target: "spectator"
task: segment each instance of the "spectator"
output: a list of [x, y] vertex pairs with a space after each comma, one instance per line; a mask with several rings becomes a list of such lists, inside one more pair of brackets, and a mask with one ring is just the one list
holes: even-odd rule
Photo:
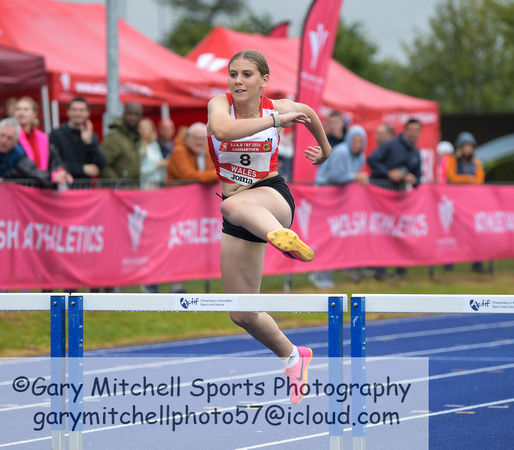
[[386, 187], [383, 181], [391, 183], [394, 189], [405, 189], [407, 184], [411, 185], [415, 187], [419, 184], [421, 176], [421, 159], [419, 151], [417, 147], [417, 141], [421, 133], [422, 128], [421, 123], [418, 119], [412, 118], [405, 123], [404, 132], [395, 138], [383, 142], [368, 158], [368, 164], [371, 169], [370, 182]]
[[[367, 143], [367, 137], [365, 129], [359, 125], [353, 125], [349, 129], [343, 142], [333, 147], [331, 155], [319, 168], [316, 178], [316, 185], [342, 185], [353, 182], [357, 182], [363, 186], [369, 183], [369, 177], [367, 173], [362, 170], [366, 162], [365, 151]], [[319, 288], [330, 288], [334, 287], [332, 270], [325, 272], [315, 272], [308, 278]], [[355, 280], [360, 277], [359, 271], [351, 271], [351, 277]]]
[[175, 127], [174, 122], [170, 119], [164, 119], [159, 122], [158, 127], [158, 142], [163, 158], [168, 158], [173, 150], [175, 144], [174, 143], [173, 139], [175, 132]]
[[[421, 123], [418, 119], [411, 118], [405, 124], [403, 133], [392, 139], [387, 140], [381, 143], [379, 147], [368, 157], [368, 164], [371, 170], [370, 182], [385, 188], [391, 188], [395, 190], [400, 190], [405, 189], [409, 185], [417, 188], [421, 178], [421, 158], [420, 153], [417, 147], [417, 142], [421, 133], [422, 128]], [[385, 268], [379, 267], [375, 269], [375, 278], [380, 280], [385, 277]], [[396, 271], [397, 275], [402, 276], [406, 274], [407, 270], [402, 267], [398, 267]]]
[[[395, 137], [395, 132], [394, 127], [389, 123], [385, 122], [378, 125], [375, 130], [375, 138], [377, 142], [377, 146], [379, 146], [383, 143]], [[385, 278], [386, 274], [386, 267], [376, 267], [375, 270], [375, 279], [381, 280]]]
[[167, 176], [167, 180], [182, 180], [195, 181], [201, 183], [213, 183], [217, 182], [216, 169], [208, 153], [206, 124], [198, 122], [191, 125], [182, 138], [177, 139], [177, 141], [168, 163]]
[[450, 158], [450, 157], [454, 152], [454, 147], [450, 142], [446, 141], [442, 141], [438, 143], [436, 150], [438, 157], [436, 168], [436, 179], [437, 183], [442, 184], [446, 184], [447, 180], [447, 170]]
[[16, 119], [12, 118], [7, 118], [0, 121], [0, 183], [3, 178], [8, 179], [26, 178], [35, 180], [41, 187], [51, 187], [53, 183], [65, 183], [72, 182], [70, 175], [63, 171], [56, 173], [53, 179], [51, 173], [37, 168], [32, 160], [28, 158], [20, 144], [18, 144], [18, 138], [21, 131], [21, 127]]
[[[484, 184], [485, 176], [481, 161], [474, 157], [474, 151], [477, 144], [473, 135], [468, 132], [461, 132], [458, 136], [455, 145], [455, 155], [451, 156], [448, 163], [447, 172], [447, 182], [453, 184]], [[479, 273], [484, 273], [484, 269], [483, 262], [474, 262], [472, 265], [472, 270]]]
[[325, 120], [324, 127], [327, 138], [329, 142], [332, 147], [343, 142], [346, 131], [346, 124], [342, 115], [340, 111], [332, 111]]
[[157, 133], [154, 123], [148, 118], [143, 118], [139, 123], [139, 132], [141, 139], [140, 147], [141, 159], [140, 180], [141, 188], [146, 189], [158, 188], [163, 186], [166, 176], [166, 168], [168, 161], [163, 158], [160, 147], [157, 141]]
[[[22, 97], [16, 102], [15, 109], [15, 118], [21, 127], [18, 139], [19, 144], [22, 146], [25, 153], [34, 163], [37, 168], [46, 171], [50, 172], [52, 181], [56, 178], [57, 173], [65, 172], [64, 165], [59, 155], [54, 146], [49, 145], [49, 141], [48, 136], [37, 128], [38, 121], [37, 117], [38, 107], [37, 103], [30, 97]], [[65, 175], [61, 178], [68, 180], [73, 178]], [[62, 183], [66, 186], [68, 183]]]
[[[77, 97], [68, 102], [67, 113], [68, 121], [59, 128], [51, 131], [49, 138], [50, 143], [54, 145], [69, 173], [76, 179], [91, 180], [91, 178], [98, 177], [101, 170], [105, 168], [106, 164], [106, 159], [100, 149], [98, 137], [93, 131], [93, 125], [89, 118], [90, 114], [89, 105], [86, 100], [81, 97]], [[85, 187], [90, 187], [90, 181], [89, 184]]]
[[[450, 157], [454, 152], [454, 148], [452, 144], [448, 141], [442, 141], [437, 144], [436, 150], [438, 157], [436, 168], [436, 182], [439, 184], [447, 184], [447, 169]], [[449, 271], [453, 270], [453, 264], [445, 264], [443, 267], [445, 271]]]
[[352, 125], [345, 137], [344, 142], [339, 144], [333, 148], [330, 158], [329, 164], [325, 163], [321, 165], [316, 178], [316, 184], [321, 185], [340, 185], [355, 181], [362, 185], [366, 185], [369, 181], [369, 175], [361, 170], [366, 162], [365, 152], [367, 141], [366, 131], [360, 125]]
[[477, 144], [473, 135], [468, 132], [463, 132], [458, 135], [455, 145], [455, 155], [450, 157], [447, 170], [447, 179], [448, 183], [457, 184], [484, 184], [485, 176], [481, 161], [474, 157], [474, 151]]
[[376, 127], [375, 132], [375, 137], [378, 145], [381, 145], [382, 143], [395, 137], [395, 132], [394, 128], [391, 124], [387, 123], [381, 123]]
[[[141, 140], [140, 145], [141, 160], [140, 183], [142, 189], [155, 189], [163, 186], [166, 174], [165, 169], [168, 161], [164, 159], [161, 152], [161, 148], [157, 140], [157, 133], [156, 128], [152, 120], [148, 118], [143, 118], [139, 123], [138, 127]], [[148, 293], [159, 293], [159, 286], [156, 284], [148, 284], [140, 286], [142, 291]]]
[[10, 118], [14, 117], [15, 108], [17, 99], [13, 96], [7, 96], [3, 101], [1, 106], [0, 117], [1, 119], [6, 118]]
[[122, 117], [116, 119], [109, 125], [110, 131], [105, 137], [102, 143], [101, 148], [107, 160], [107, 164], [101, 173], [101, 178], [120, 179], [139, 179], [140, 175], [141, 161], [141, 157], [139, 149], [139, 142], [140, 138], [138, 127], [140, 121], [142, 117], [143, 109], [141, 105], [137, 102], [130, 102], [125, 105]]

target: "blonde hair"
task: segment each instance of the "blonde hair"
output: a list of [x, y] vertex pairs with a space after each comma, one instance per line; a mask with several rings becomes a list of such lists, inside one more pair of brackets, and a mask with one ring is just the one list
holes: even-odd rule
[[17, 104], [23, 101], [24, 101], [30, 104], [35, 114], [37, 114], [39, 108], [37, 102], [30, 97], [28, 96], [23, 96], [16, 101], [16, 105]]
[[148, 141], [147, 143], [146, 139], [141, 138], [141, 141], [148, 144], [157, 140], [157, 133], [156, 128], [154, 123], [151, 119], [144, 117], [146, 118], [142, 118], [139, 124], [140, 127], [142, 123], [147, 123], [150, 125], [151, 131], [150, 136]]
[[21, 102], [25, 102], [29, 103], [36, 117], [33, 122], [32, 125], [34, 126], [38, 126], [39, 122], [37, 118], [39, 107], [36, 101], [30, 97], [28, 96], [23, 96], [16, 101], [15, 107]]

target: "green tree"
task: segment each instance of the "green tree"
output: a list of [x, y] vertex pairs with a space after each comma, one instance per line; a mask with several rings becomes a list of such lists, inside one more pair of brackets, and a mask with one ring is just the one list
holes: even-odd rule
[[391, 58], [387, 58], [382, 60], [377, 59], [378, 46], [374, 43], [368, 40], [362, 22], [346, 23], [343, 18], [339, 24], [334, 49], [333, 58], [355, 74], [373, 83], [380, 85], [389, 89], [398, 89], [397, 81], [399, 73], [403, 72], [404, 68], [398, 61]]
[[362, 22], [357, 22], [347, 25], [343, 18], [339, 24], [335, 43], [334, 47], [333, 58], [349, 70], [358, 75], [369, 80], [376, 78], [375, 66], [373, 59], [378, 51], [378, 47], [366, 39]]
[[241, 0], [161, 0], [161, 3], [170, 6], [179, 18], [173, 28], [165, 38], [163, 44], [178, 54], [184, 56], [202, 39], [210, 32], [217, 21], [221, 21], [223, 17], [237, 16], [244, 9], [244, 2]]
[[273, 17], [269, 13], [265, 13], [260, 16], [250, 11], [249, 11], [246, 17], [233, 24], [231, 28], [238, 31], [249, 33], [254, 33], [267, 34], [271, 28], [275, 25]]
[[[397, 84], [403, 92], [420, 97], [428, 98], [438, 101], [443, 112], [488, 112], [512, 110], [514, 103], [513, 62], [512, 27], [512, 13], [514, 9], [508, 2], [496, 0], [447, 0], [436, 7], [436, 15], [430, 21], [431, 34], [418, 34], [411, 48], [406, 47], [409, 62], [404, 73], [397, 73]], [[502, 15], [509, 11], [511, 15], [507, 18]]]
[[163, 44], [178, 54], [185, 55], [209, 33], [215, 25], [224, 25], [236, 30], [253, 33], [264, 33], [270, 29], [273, 23], [272, 18], [269, 14], [257, 15], [248, 8], [244, 0], [161, 0], [161, 3], [170, 5], [179, 18], [173, 28], [164, 40]]

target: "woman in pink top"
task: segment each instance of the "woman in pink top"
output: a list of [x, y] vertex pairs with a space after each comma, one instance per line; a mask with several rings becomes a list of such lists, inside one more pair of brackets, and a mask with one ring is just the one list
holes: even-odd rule
[[51, 172], [51, 177], [52, 183], [65, 184], [71, 184], [74, 180], [65, 170], [57, 152], [54, 148], [50, 146], [48, 136], [37, 128], [38, 121], [37, 117], [38, 107], [37, 103], [30, 97], [22, 97], [16, 102], [14, 115], [21, 127], [19, 138], [19, 143], [23, 148], [28, 157], [33, 161], [37, 168], [43, 170]]

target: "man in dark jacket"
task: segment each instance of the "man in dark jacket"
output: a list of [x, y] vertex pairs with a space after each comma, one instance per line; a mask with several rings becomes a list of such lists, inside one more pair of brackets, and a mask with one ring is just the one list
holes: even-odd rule
[[68, 122], [64, 124], [59, 128], [51, 132], [49, 137], [50, 143], [54, 145], [62, 159], [68, 172], [76, 179], [88, 179], [98, 176], [101, 170], [105, 168], [106, 164], [105, 156], [101, 152], [97, 135], [93, 131], [93, 125], [89, 118], [90, 113], [89, 109], [89, 105], [85, 99], [81, 97], [76, 97], [69, 102], [67, 110]]
[[[29, 159], [21, 146], [17, 143], [20, 130], [20, 125], [14, 118], [6, 118], [0, 122], [0, 179], [34, 179], [39, 186], [47, 188], [59, 183], [68, 184], [74, 180], [63, 170], [52, 173], [48, 171], [38, 169], [33, 162]], [[50, 145], [50, 151], [55, 151], [54, 147]]]
[[[372, 171], [370, 177], [370, 183], [386, 188], [397, 190], [405, 189], [408, 184], [414, 187], [419, 185], [421, 177], [421, 158], [420, 153], [417, 147], [417, 142], [421, 133], [422, 127], [421, 123], [418, 119], [412, 118], [405, 123], [404, 131], [396, 137], [385, 141], [369, 156], [367, 161]], [[386, 276], [386, 269], [378, 266], [375, 270], [375, 278], [382, 279]], [[403, 267], [398, 267], [395, 273], [399, 276], [403, 276], [407, 273], [407, 269]]]
[[101, 173], [101, 178], [120, 179], [139, 179], [141, 163], [141, 155], [139, 149], [139, 144], [140, 136], [138, 130], [138, 126], [141, 119], [143, 110], [141, 104], [134, 102], [130, 102], [125, 105], [123, 114], [121, 119], [116, 119], [109, 125], [110, 131], [105, 137], [102, 143], [101, 148], [107, 160], [107, 165]]
[[421, 158], [420, 153], [417, 147], [417, 141], [421, 133], [422, 128], [421, 123], [418, 119], [412, 118], [406, 122], [403, 133], [394, 138], [384, 142], [369, 156], [367, 161], [372, 171], [370, 178], [370, 182], [380, 185], [382, 185], [381, 181], [389, 181], [395, 189], [403, 189], [407, 183], [415, 187], [420, 183], [421, 175]]

